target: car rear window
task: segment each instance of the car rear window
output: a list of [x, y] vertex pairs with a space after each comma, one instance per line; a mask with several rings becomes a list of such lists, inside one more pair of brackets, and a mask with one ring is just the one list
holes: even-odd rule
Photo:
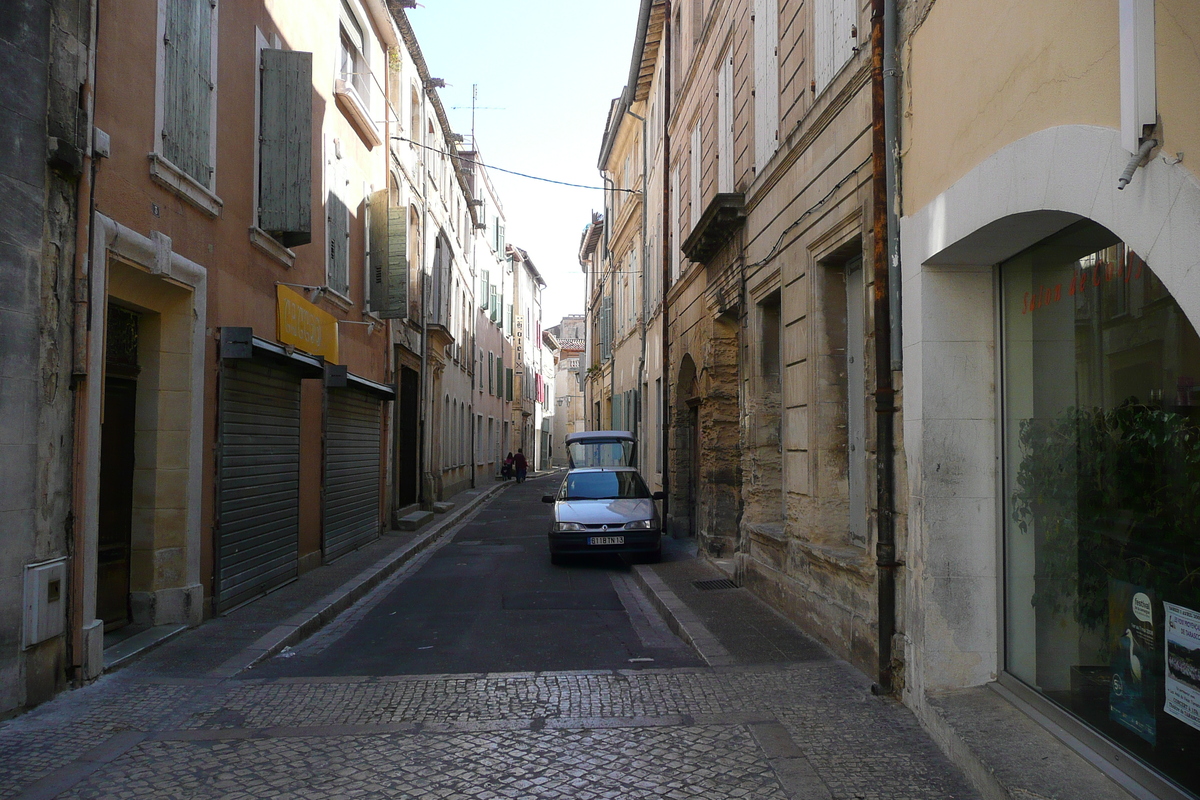
[[585, 472], [567, 475], [564, 500], [611, 499], [637, 499], [648, 498], [652, 495], [638, 473], [634, 472]]

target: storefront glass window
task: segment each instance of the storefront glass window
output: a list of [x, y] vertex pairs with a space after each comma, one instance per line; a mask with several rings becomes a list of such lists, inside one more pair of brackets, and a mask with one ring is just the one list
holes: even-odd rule
[[1002, 265], [1006, 565], [1006, 670], [1192, 792], [1200, 788], [1200, 602], [1200, 338], [1189, 320], [1146, 263], [1103, 228], [1084, 220]]

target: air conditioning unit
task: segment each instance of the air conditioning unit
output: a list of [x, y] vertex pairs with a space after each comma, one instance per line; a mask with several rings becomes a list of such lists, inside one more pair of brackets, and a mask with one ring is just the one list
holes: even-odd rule
[[65, 629], [66, 601], [66, 557], [25, 566], [24, 576], [24, 647], [27, 648], [62, 634]]

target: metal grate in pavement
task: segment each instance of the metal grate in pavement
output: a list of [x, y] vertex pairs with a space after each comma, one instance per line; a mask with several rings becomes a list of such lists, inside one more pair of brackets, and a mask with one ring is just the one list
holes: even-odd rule
[[693, 581], [693, 585], [698, 589], [703, 590], [708, 590], [731, 589], [738, 588], [736, 583], [730, 579], [724, 578], [723, 579], [701, 580]]

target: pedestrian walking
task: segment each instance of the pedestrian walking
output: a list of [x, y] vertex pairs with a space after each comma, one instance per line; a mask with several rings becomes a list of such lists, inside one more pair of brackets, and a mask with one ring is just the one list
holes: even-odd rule
[[513, 477], [514, 454], [510, 451], [504, 460], [501, 473], [503, 478], [507, 480]]
[[514, 458], [514, 463], [517, 483], [522, 483], [525, 479], [528, 467], [525, 455], [523, 453], [523, 449], [519, 448]]

